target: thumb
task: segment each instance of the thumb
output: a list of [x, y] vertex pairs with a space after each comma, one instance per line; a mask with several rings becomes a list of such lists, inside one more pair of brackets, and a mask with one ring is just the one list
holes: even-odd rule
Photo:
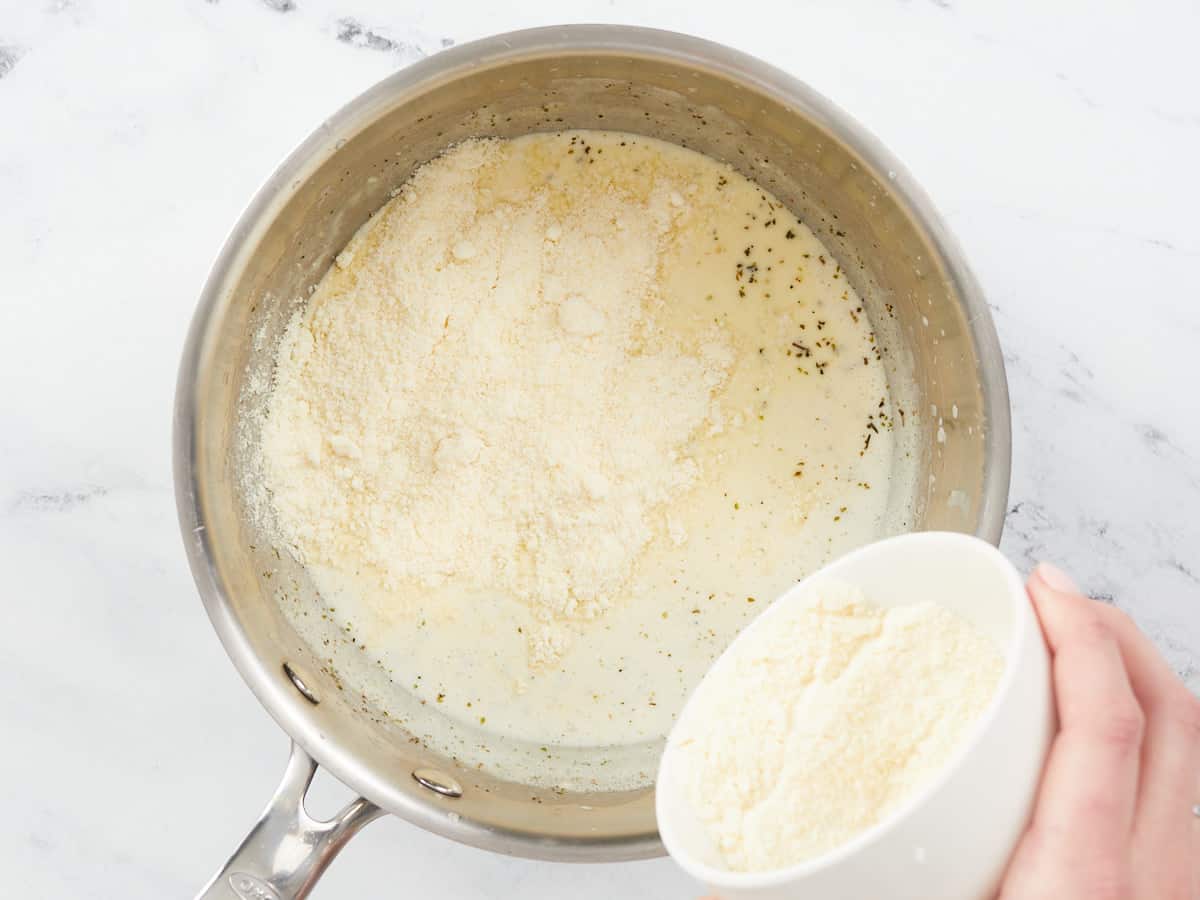
[[1053, 591], [1060, 593], [1079, 594], [1079, 590], [1072, 578], [1056, 566], [1048, 562], [1041, 562], [1035, 569], [1031, 577], [1031, 581], [1038, 580], [1046, 587]]

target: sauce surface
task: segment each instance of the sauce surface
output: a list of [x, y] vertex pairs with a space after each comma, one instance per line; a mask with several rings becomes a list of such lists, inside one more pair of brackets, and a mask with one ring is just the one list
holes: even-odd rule
[[[732, 638], [782, 591], [838, 555], [882, 536], [894, 458], [893, 406], [870, 319], [832, 254], [780, 202], [731, 168], [685, 148], [627, 133], [586, 131], [467, 142], [427, 165], [361, 229], [297, 315], [281, 345], [263, 435], [266, 513], [279, 545], [302, 561], [323, 599], [322, 617], [366, 649], [341, 677], [438, 750], [511, 779], [614, 790], [650, 782], [658, 747], [692, 688]], [[561, 428], [569, 422], [579, 445], [547, 460], [591, 459], [599, 480], [580, 473], [581, 492], [561, 518], [528, 499], [565, 504], [560, 470], [535, 471]], [[480, 397], [500, 378], [506, 389], [474, 406], [431, 398], [397, 413], [383, 380], [394, 376], [405, 390], [424, 377]], [[601, 590], [545, 592], [539, 571], [581, 578], [591, 550], [614, 563], [587, 582]], [[430, 329], [428, 362], [389, 359], [403, 329]], [[554, 335], [555, 366], [570, 377], [529, 380], [547, 362], [546, 340], [521, 344], [539, 329]], [[348, 399], [337, 377], [369, 376], [381, 396]], [[505, 432], [489, 417], [508, 415], [511, 404], [525, 432]], [[333, 508], [345, 527], [324, 532], [310, 523]], [[356, 370], [365, 346], [382, 375]], [[663, 384], [629, 381], [639, 364]], [[511, 469], [478, 483], [470, 480], [501, 462]], [[505, 433], [526, 449], [506, 457]], [[392, 531], [407, 528], [416, 535], [388, 545]], [[613, 516], [607, 504], [628, 504], [629, 516]], [[526, 494], [502, 494], [527, 477]], [[510, 531], [519, 550], [505, 563]], [[498, 328], [494, 341], [468, 330]], [[541, 274], [530, 282], [524, 253]], [[376, 434], [408, 429], [403, 441]], [[318, 640], [310, 617], [295, 617]], [[603, 761], [589, 750], [615, 748]]]

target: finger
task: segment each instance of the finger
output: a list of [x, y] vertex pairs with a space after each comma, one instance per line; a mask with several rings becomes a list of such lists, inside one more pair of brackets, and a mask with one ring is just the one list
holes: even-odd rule
[[1125, 858], [1135, 810], [1144, 718], [1126, 671], [1117, 640], [1092, 601], [1064, 588], [1071, 584], [1058, 570], [1040, 568], [1029, 581], [1029, 590], [1053, 655], [1053, 673], [1060, 728], [1052, 746], [1035, 811], [1034, 824], [1047, 851], [1076, 862], [1090, 859], [1112, 861]]
[[1101, 615], [1116, 638], [1127, 668], [1132, 688], [1147, 719], [1141, 755], [1139, 791], [1133, 826], [1135, 868], [1141, 878], [1154, 879], [1154, 897], [1189, 897], [1196, 867], [1191, 862], [1200, 829], [1191, 809], [1200, 799], [1196, 791], [1200, 767], [1200, 703], [1186, 688], [1152, 644], [1127, 615], [1113, 607], [1097, 604]]

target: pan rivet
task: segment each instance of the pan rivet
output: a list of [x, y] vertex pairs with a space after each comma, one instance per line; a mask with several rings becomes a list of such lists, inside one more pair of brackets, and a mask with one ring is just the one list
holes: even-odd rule
[[413, 770], [412, 777], [422, 786], [441, 795], [452, 798], [462, 797], [463, 790], [457, 781], [449, 776], [435, 769], [427, 768]]
[[319, 700], [315, 694], [292, 668], [289, 663], [284, 662], [282, 667], [285, 674], [300, 694], [306, 699], [314, 705], [319, 704]]

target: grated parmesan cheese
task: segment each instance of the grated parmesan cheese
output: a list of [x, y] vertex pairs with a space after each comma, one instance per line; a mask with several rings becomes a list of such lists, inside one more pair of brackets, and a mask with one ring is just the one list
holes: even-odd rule
[[730, 870], [763, 871], [792, 865], [834, 849], [882, 820], [944, 767], [993, 696], [1004, 666], [1000, 653], [980, 632], [942, 607], [928, 603], [884, 609], [871, 605], [856, 587], [826, 580], [810, 589], [802, 602], [786, 609], [723, 659], [701, 685], [672, 739], [682, 751], [686, 791]]

